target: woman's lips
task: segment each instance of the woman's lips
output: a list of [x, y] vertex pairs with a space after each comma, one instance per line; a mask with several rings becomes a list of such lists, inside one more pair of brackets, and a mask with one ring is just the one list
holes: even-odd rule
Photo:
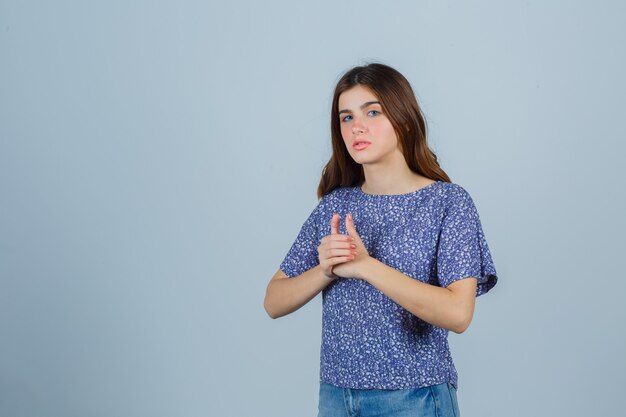
[[367, 141], [358, 141], [353, 144], [353, 149], [358, 150], [363, 150], [367, 148], [371, 143]]

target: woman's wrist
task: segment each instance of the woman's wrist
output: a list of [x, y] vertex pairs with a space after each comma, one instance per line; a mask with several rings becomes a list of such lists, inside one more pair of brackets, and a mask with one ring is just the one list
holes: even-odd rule
[[361, 279], [369, 283], [369, 280], [372, 275], [372, 270], [379, 265], [377, 265], [380, 261], [368, 255], [362, 262], [361, 266], [357, 271], [357, 278]]
[[325, 274], [324, 270], [320, 264], [319, 263], [316, 267], [318, 271], [319, 276], [320, 276], [322, 281], [326, 283], [328, 283], [334, 281], [337, 277], [337, 276], [333, 274], [331, 277]]

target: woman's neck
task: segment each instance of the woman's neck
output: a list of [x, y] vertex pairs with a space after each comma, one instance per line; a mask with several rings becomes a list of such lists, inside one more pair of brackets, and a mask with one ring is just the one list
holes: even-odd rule
[[406, 170], [397, 170], [397, 172], [386, 170], [373, 170], [364, 168], [365, 181], [361, 186], [362, 191], [369, 194], [389, 194], [389, 195], [410, 193], [426, 186], [434, 182], [433, 180], [418, 174], [412, 171], [406, 165]]

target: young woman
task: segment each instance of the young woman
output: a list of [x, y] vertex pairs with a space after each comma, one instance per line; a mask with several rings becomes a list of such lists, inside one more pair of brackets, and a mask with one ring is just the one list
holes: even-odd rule
[[341, 77], [335, 89], [331, 113], [332, 157], [324, 169], [317, 193], [320, 201], [304, 223], [295, 241], [267, 287], [265, 309], [273, 319], [295, 311], [322, 291], [323, 303], [319, 411], [318, 417], [357, 416], [458, 416], [457, 376], [447, 341], [448, 332], [463, 333], [472, 321], [476, 297], [489, 291], [497, 282], [496, 272], [473, 199], [464, 188], [451, 182], [427, 144], [426, 122], [409, 83], [396, 69], [378, 63], [351, 68]]

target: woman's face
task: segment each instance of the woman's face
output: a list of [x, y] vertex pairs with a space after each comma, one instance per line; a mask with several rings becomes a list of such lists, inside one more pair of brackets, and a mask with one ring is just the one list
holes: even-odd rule
[[371, 164], [383, 161], [387, 159], [391, 160], [394, 152], [401, 152], [398, 146], [398, 139], [391, 122], [383, 112], [382, 107], [378, 99], [368, 88], [358, 85], [340, 94], [338, 101], [339, 121], [343, 139], [348, 151], [354, 160], [360, 164]]

